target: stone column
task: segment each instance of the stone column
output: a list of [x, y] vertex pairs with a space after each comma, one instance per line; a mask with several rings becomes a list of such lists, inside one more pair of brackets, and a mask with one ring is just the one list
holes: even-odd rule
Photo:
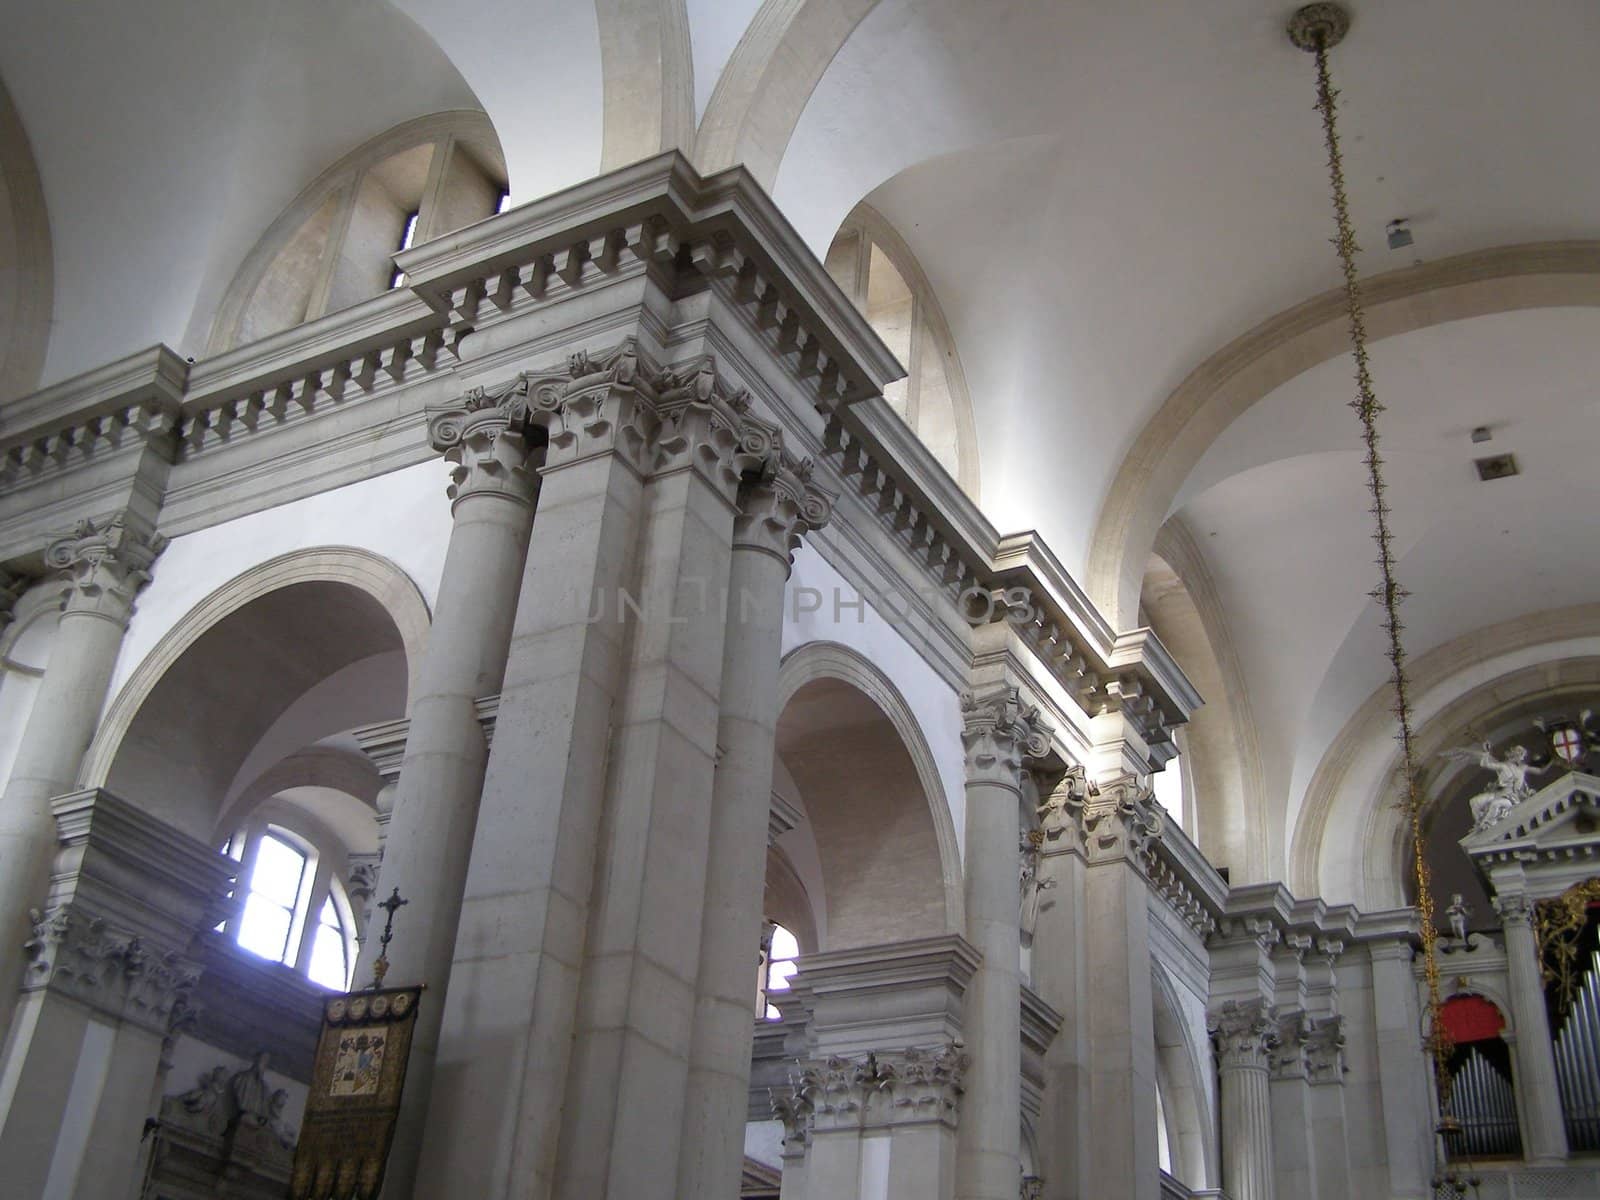
[[721, 757], [715, 769], [699, 968], [677, 1192], [678, 1196], [734, 1196], [738, 1191], [747, 1111], [752, 1038], [751, 955], [761, 936], [778, 696], [784, 587], [801, 534], [825, 524], [831, 512], [829, 500], [809, 484], [809, 469], [789, 464], [778, 457], [760, 477], [741, 487], [729, 578], [718, 741]]
[[57, 843], [48, 897], [42, 895], [26, 948], [29, 964], [0, 1076], [0, 1175], [7, 1195], [73, 1200], [126, 1200], [136, 1187], [142, 1128], [161, 1067], [164, 1040], [199, 978], [201, 968], [193, 953], [195, 936], [216, 922], [237, 864], [102, 789], [60, 795], [49, 802]]
[[1379, 1084], [1391, 1195], [1409, 1200], [1430, 1194], [1432, 1132], [1428, 1091], [1431, 1078], [1421, 1043], [1422, 1036], [1416, 983], [1412, 969], [1413, 951], [1409, 940], [1398, 939], [1368, 943], [1372, 974], [1372, 995]]
[[43, 903], [56, 835], [49, 807], [50, 799], [73, 788], [84, 756], [95, 733], [136, 594], [148, 579], [150, 567], [167, 542], [163, 536], [141, 529], [123, 514], [104, 522], [82, 521], [71, 535], [52, 542], [45, 552], [46, 565], [64, 574], [67, 582], [59, 625], [4, 794], [0, 796], [0, 1033], [6, 1030], [16, 1000], [22, 962], [21, 947], [29, 933], [28, 910]]
[[[654, 443], [633, 590], [642, 613], [628, 648], [626, 681], [616, 708], [580, 997], [556, 1171], [556, 1194], [646, 1200], [677, 1195], [707, 885], [720, 720], [734, 525], [741, 482], [769, 467], [777, 430], [747, 417], [748, 399], [726, 388], [707, 355], [693, 369], [664, 376], [659, 387], [660, 430]], [[758, 801], [746, 789], [743, 802], [757, 804], [739, 837], [749, 870], [760, 872], [770, 774]], [[725, 963], [712, 963], [719, 994], [734, 986], [753, 1021], [749, 982], [758, 926], [732, 952], [743, 957], [742, 984], [724, 982]], [[748, 899], [757, 915], [760, 888]], [[753, 778], [748, 759], [738, 768]]]
[[1021, 1016], [1019, 897], [1020, 854], [1019, 845], [1023, 761], [1047, 754], [1049, 730], [1036, 709], [1023, 704], [1017, 688], [1001, 684], [962, 697], [966, 785], [965, 891], [968, 938], [983, 956], [967, 996], [965, 1027], [970, 1058], [956, 1166], [958, 1200], [1015, 1200], [1020, 1165]]
[[1160, 1176], [1156, 1135], [1156, 1069], [1146, 857], [1163, 819], [1150, 794], [1133, 776], [1122, 775], [1089, 791], [1080, 804], [1069, 803], [1066, 819], [1084, 864], [1084, 909], [1078, 926], [1085, 941], [1084, 1042], [1087, 1052], [1087, 1146], [1094, 1155], [1090, 1193], [1153, 1200], [1159, 1195]]
[[1274, 1200], [1273, 1120], [1269, 1094], [1269, 1056], [1279, 1046], [1275, 1010], [1263, 1000], [1224, 1003], [1209, 1019], [1219, 1070], [1220, 1096], [1220, 1127], [1224, 1189], [1231, 1200]]
[[1099, 1193], [1094, 1183], [1096, 1165], [1084, 1151], [1089, 1145], [1089, 1079], [1087, 938], [1082, 919], [1086, 908], [1084, 863], [1077, 836], [1076, 816], [1087, 795], [1087, 783], [1082, 769], [1074, 769], [1062, 778], [1041, 809], [1043, 841], [1039, 855], [1039, 909], [1033, 937], [1031, 963], [1033, 984], [1045, 999], [1063, 1011], [1063, 1026], [1045, 1054], [1038, 1166], [1044, 1181], [1042, 1195], [1048, 1200], [1085, 1200]]
[[[610, 731], [627, 653], [627, 625], [618, 609], [618, 597], [632, 574], [656, 396], [631, 339], [601, 360], [574, 354], [566, 370], [529, 374], [525, 380], [531, 419], [548, 430], [537, 517], [529, 543], [471, 854], [429, 1113], [434, 1134], [425, 1141], [413, 1189], [418, 1197], [458, 1195], [523, 1200], [551, 1195], [602, 805]], [[390, 1195], [403, 1198], [408, 1180], [385, 1186]]]
[[[500, 690], [533, 512], [539, 449], [531, 445], [523, 380], [491, 393], [475, 388], [454, 405], [428, 409], [430, 442], [453, 464], [448, 495], [452, 504], [453, 525], [415, 696], [411, 697], [404, 754], [375, 891], [379, 901], [397, 889], [408, 904], [398, 915], [398, 933], [389, 949], [389, 985], [426, 984], [426, 1001], [419, 1008], [389, 1168], [396, 1178], [411, 1178], [420, 1149], [488, 750], [475, 702]], [[365, 937], [354, 986], [365, 986], [379, 948], [377, 937]]]
[[1533, 928], [1534, 904], [1525, 894], [1496, 895], [1494, 902], [1504, 930], [1510, 1004], [1516, 1031], [1515, 1047], [1516, 1080], [1521, 1102], [1525, 1156], [1529, 1161], [1545, 1163], [1563, 1161], [1567, 1154], [1565, 1123], [1558, 1087], [1553, 1046], [1542, 980], [1537, 940]]

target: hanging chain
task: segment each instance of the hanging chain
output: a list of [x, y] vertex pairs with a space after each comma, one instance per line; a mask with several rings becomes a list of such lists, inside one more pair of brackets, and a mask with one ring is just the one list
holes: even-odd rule
[[1394, 695], [1393, 712], [1397, 720], [1405, 793], [1404, 801], [1412, 844], [1412, 863], [1420, 921], [1428, 1007], [1425, 1046], [1432, 1058], [1442, 1121], [1448, 1123], [1450, 1081], [1447, 1060], [1452, 1049], [1440, 1019], [1440, 974], [1437, 953], [1437, 933], [1430, 869], [1424, 854], [1421, 802], [1417, 781], [1408, 679], [1399, 608], [1408, 593], [1396, 582], [1392, 532], [1376, 420], [1385, 408], [1376, 398], [1371, 377], [1361, 292], [1355, 260], [1358, 247], [1351, 222], [1336, 120], [1337, 91], [1330, 80], [1326, 37], [1317, 35], [1314, 47], [1317, 75], [1317, 108], [1322, 116], [1337, 235], [1334, 241], [1343, 274], [1351, 349], [1355, 364], [1356, 398], [1349, 403], [1361, 422], [1370, 497], [1381, 582], [1370, 594], [1382, 609]]

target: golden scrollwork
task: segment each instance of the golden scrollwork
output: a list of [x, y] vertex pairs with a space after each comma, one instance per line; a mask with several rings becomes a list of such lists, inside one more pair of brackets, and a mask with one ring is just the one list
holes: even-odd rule
[[1588, 921], [1589, 907], [1600, 903], [1600, 876], [1573, 885], [1557, 897], [1538, 902], [1535, 911], [1536, 929], [1540, 947], [1543, 979], [1547, 990], [1552, 990], [1557, 1013], [1565, 1013], [1583, 978], [1578, 959], [1581, 937]]

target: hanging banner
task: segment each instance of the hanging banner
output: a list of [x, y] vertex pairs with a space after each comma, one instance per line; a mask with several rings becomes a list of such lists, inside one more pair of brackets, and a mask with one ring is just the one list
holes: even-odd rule
[[421, 987], [358, 992], [330, 998], [324, 1005], [324, 1021], [316, 1054], [311, 1087], [296, 1149], [290, 1193], [293, 1200], [377, 1200], [398, 1114]]

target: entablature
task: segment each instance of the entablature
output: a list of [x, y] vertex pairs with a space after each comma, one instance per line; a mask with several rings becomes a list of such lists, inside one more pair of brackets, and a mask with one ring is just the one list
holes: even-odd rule
[[[739, 168], [702, 178], [676, 153], [640, 163], [447, 235], [397, 256], [407, 287], [192, 365], [161, 345], [17, 402], [0, 425], [0, 562], [27, 559], [87, 488], [102, 508], [126, 503], [122, 492], [142, 489], [170, 536], [425, 460], [424, 408], [521, 360], [616, 335], [615, 306], [643, 329], [666, 319], [641, 289], [610, 286], [644, 277], [673, 304], [710, 288], [784, 378], [740, 378], [774, 413], [796, 450], [816, 456], [819, 482], [843, 492], [874, 535], [856, 546], [858, 561], [891, 550], [931, 587], [916, 617], [929, 628], [922, 642], [949, 676], [963, 669], [962, 625], [1004, 619], [1087, 718], [1120, 711], [1146, 743], [1157, 768], [1176, 752], [1170, 732], [1201, 700], [1149, 630], [1115, 633], [1036, 533], [1002, 537], [881, 399], [882, 387], [904, 372], [749, 173]], [[137, 432], [141, 454], [108, 462], [100, 447], [117, 448], [127, 428]], [[133, 480], [125, 489], [93, 476], [95, 470]], [[672, 329], [653, 330], [669, 353]], [[575, 298], [583, 302], [558, 316], [551, 310]]]

